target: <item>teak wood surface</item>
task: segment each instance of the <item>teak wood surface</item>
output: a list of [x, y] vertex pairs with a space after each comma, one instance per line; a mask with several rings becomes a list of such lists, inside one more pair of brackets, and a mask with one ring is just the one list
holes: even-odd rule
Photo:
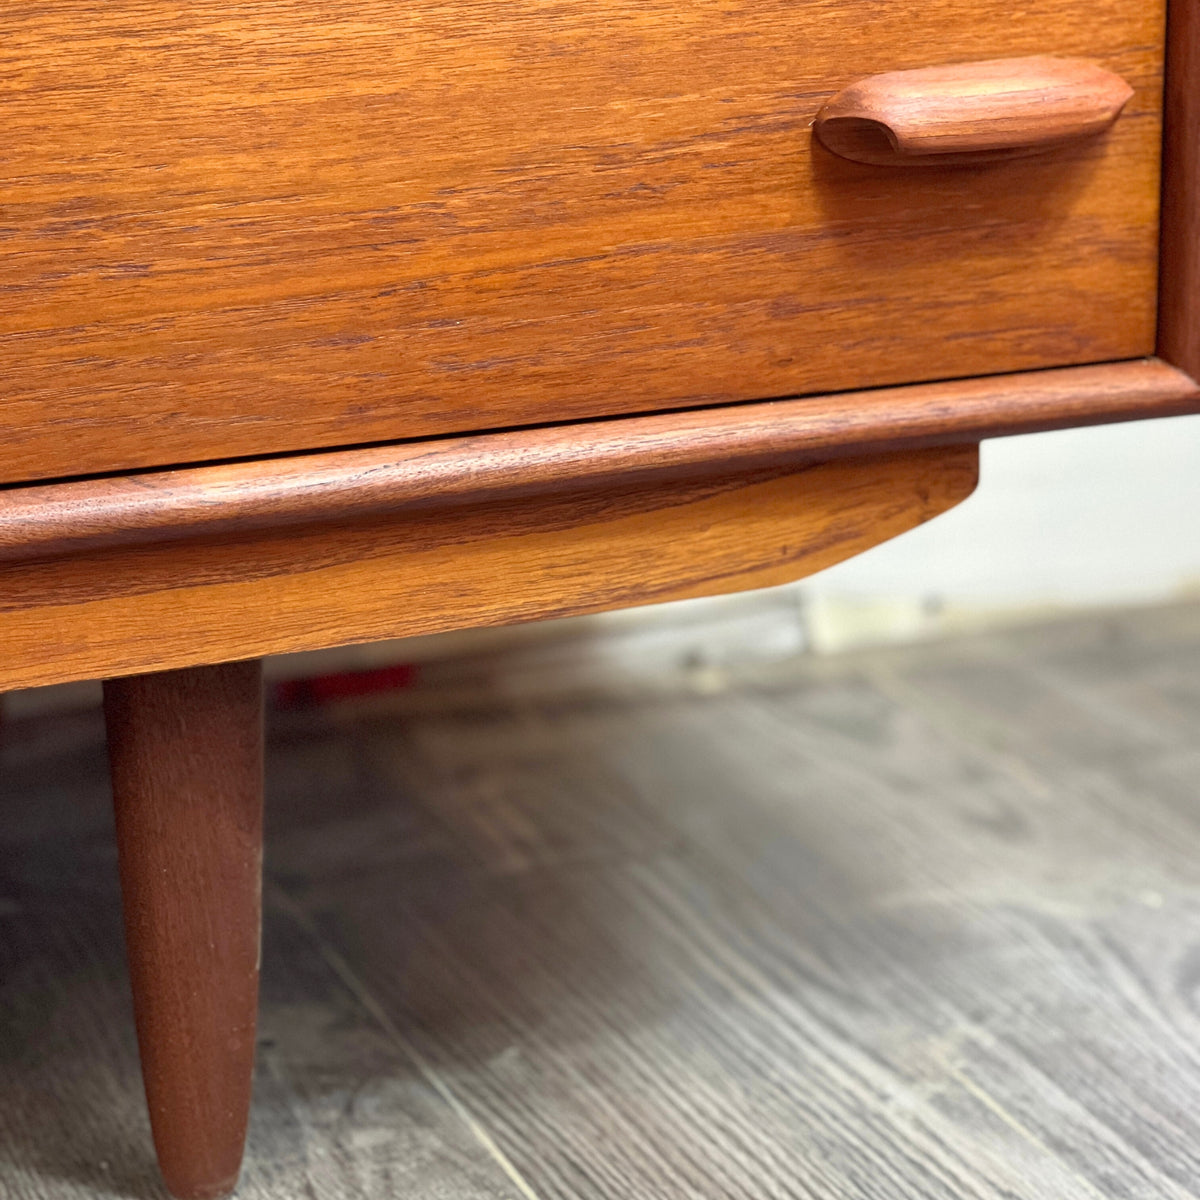
[[149, 473], [0, 489], [0, 564], [122, 546], [251, 533], [286, 526], [420, 513], [449, 505], [491, 503], [561, 493], [668, 482], [683, 477], [782, 467], [849, 455], [978, 442], [980, 438], [1194, 411], [1200, 406], [1200, 389], [1190, 376], [1158, 360], [1150, 359], [966, 380], [539, 428]]
[[[318, 16], [309, 2], [54, 0], [8, 13], [0, 91], [4, 125], [4, 251], [0, 265], [0, 482], [58, 477], [526, 424], [1136, 357], [1153, 351], [1163, 45], [1162, 0], [1049, 0], [1015, 14], [1002, 0], [940, 0], [865, 8], [839, 0], [634, 0], [537, 2], [328, 0]], [[904, 171], [846, 162], [813, 143], [811, 122], [824, 100], [863, 74], [1034, 53], [1086, 57], [1128, 80], [1136, 94], [1109, 134], [1044, 157], [979, 167]]]
[[1158, 349], [1162, 357], [1194, 377], [1200, 377], [1200, 3], [1196, 0], [1171, 0], [1167, 65], [1162, 212], [1161, 274]]
[[186, 1200], [203, 1200], [228, 1194], [238, 1176], [250, 1103], [259, 979], [263, 801], [263, 701], [260, 663], [242, 662], [107, 681], [105, 705], [128, 956], [144, 1082], [159, 1165], [171, 1193]]
[[575, 494], [451, 508], [306, 529], [286, 528], [249, 535], [124, 549], [0, 567], [0, 690], [106, 675], [121, 675], [413, 634], [603, 610], [784, 583], [828, 566], [913, 527], [963, 500], [976, 486], [978, 451], [972, 446], [931, 449], [700, 479], [605, 488]]
[[1097, 136], [1112, 125], [1134, 93], [1124, 80], [1087, 59], [1040, 55], [888, 72], [857, 81], [834, 96], [819, 110], [814, 128], [821, 143], [838, 154], [857, 162], [894, 166], [969, 164], [1047, 152], [1077, 139]]
[[[959, 503], [975, 486], [981, 436], [1195, 409], [1200, 367], [1196, 3], [1173, 0], [1159, 321], [1155, 301], [1164, 15], [1161, 2], [1051, 0], [1018, 16], [997, 0], [871, 7], [830, 0], [488, 2], [329, 0], [315, 23], [308, 4], [53, 0], [10, 13], [0, 83], [6, 133], [0, 299], [0, 514], [0, 690], [105, 675], [131, 960], [147, 1087], [164, 1176], [180, 1196], [221, 1192], [237, 1170], [253, 1052], [261, 745], [258, 668], [201, 664], [475, 625], [498, 624], [783, 583], [857, 553]], [[1109, 133], [1046, 156], [981, 166], [904, 170], [845, 162], [812, 142], [812, 118], [829, 95], [867, 74], [1033, 54], [1083, 57], [1129, 81], [1135, 94]]]

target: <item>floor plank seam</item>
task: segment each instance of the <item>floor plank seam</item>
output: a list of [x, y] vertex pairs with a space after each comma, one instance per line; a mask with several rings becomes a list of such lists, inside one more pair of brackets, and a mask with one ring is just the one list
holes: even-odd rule
[[403, 1033], [338, 951], [329, 944], [301, 906], [276, 883], [264, 880], [265, 898], [294, 922], [311, 938], [320, 955], [341, 982], [411, 1063], [499, 1167], [524, 1200], [541, 1200], [536, 1192], [493, 1138], [425, 1056]]

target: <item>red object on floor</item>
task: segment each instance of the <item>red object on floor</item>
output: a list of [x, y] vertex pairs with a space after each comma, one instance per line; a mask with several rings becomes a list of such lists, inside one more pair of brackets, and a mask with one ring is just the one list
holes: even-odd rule
[[275, 685], [272, 696], [274, 706], [279, 709], [294, 709], [318, 706], [342, 699], [365, 696], [409, 687], [416, 677], [416, 668], [411, 664], [398, 664], [372, 670], [338, 673], [280, 682]]

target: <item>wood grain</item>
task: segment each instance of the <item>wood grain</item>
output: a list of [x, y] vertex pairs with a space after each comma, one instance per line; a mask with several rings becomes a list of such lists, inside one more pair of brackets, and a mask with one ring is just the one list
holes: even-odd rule
[[533, 496], [775, 467], [837, 456], [976, 441], [984, 437], [1200, 410], [1200, 387], [1181, 372], [1154, 359], [644, 417], [134, 475], [0, 490], [0, 562], [49, 557], [121, 546], [236, 534], [302, 523], [329, 523], [465, 504], [495, 503]]
[[309, 529], [303, 528], [161, 546], [135, 547], [0, 568], [0, 689], [123, 674], [480, 625], [493, 625], [773, 585], [813, 572], [919, 524], [967, 497], [977, 482], [977, 447], [965, 445], [737, 475], [418, 513]]
[[[0, 292], [0, 481], [22, 481], [357, 443], [1135, 357], [1154, 349], [1163, 0], [1046, 0], [1019, 16], [1000, 0], [940, 0], [862, 10], [841, 0], [511, 1], [329, 0], [315, 22], [309, 2], [54, 0], [9, 11], [0, 84], [6, 150], [0, 180], [5, 207]], [[811, 121], [827, 97], [864, 74], [1031, 53], [1089, 57], [1127, 79], [1137, 93], [1109, 138], [1045, 159], [907, 174], [851, 164], [812, 146]]]
[[1163, 358], [1190, 373], [1200, 372], [1200, 7], [1195, 0], [1170, 0], [1162, 209], [1162, 231], [1158, 349]]
[[883, 73], [857, 81], [830, 99], [817, 114], [813, 131], [825, 147], [852, 161], [895, 166], [969, 164], [1047, 152], [1079, 139], [1097, 136], [1109, 129], [1133, 95], [1133, 91], [1123, 79], [1086, 59], [1034, 56]]
[[[268, 741], [270, 792], [260, 1069], [240, 1200], [500, 1200], [696, 1200], [860, 1200], [1192, 1200], [1200, 1173], [1200, 1061], [1194, 1036], [1200, 999], [1200, 818], [1195, 801], [1200, 727], [1200, 605], [1096, 616], [944, 643], [751, 668], [721, 694], [521, 701], [477, 691], [456, 710], [420, 690], [274, 716]], [[19, 720], [0, 764], [0, 986], [0, 1194], [22, 1200], [103, 1200], [154, 1196], [121, 956], [101, 730], [94, 714]]]
[[180, 1200], [213, 1200], [232, 1192], [240, 1169], [251, 1095], [259, 978], [262, 848], [263, 742], [261, 664], [244, 662], [107, 681], [104, 693], [129, 964], [143, 1075], [158, 1161], [169, 1191]]
[[379, 1007], [395, 1020], [489, 1132], [541, 1200], [660, 1198], [943, 1200], [1193, 1200], [1200, 1171], [1200, 1060], [1195, 1043], [1200, 926], [1196, 797], [1200, 608], [1185, 622], [1160, 609], [887, 652], [776, 664], [717, 694], [632, 702], [614, 695], [514, 705], [499, 695], [454, 712], [425, 711], [411, 691], [393, 707], [341, 705], [288, 726], [287, 783], [280, 791], [280, 879]]

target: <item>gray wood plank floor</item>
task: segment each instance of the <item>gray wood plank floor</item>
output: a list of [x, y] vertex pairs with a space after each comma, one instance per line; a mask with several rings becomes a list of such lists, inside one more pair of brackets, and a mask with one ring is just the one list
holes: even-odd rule
[[[1178, 606], [761, 670], [714, 695], [466, 707], [413, 693], [272, 718], [261, 1061], [242, 1196], [250, 1198], [781, 1198], [879, 1200], [1082, 1200], [1200, 1196], [1200, 606]], [[159, 1197], [142, 1104], [124, 967], [99, 714], [12, 726], [0, 750], [0, 1198]]]

